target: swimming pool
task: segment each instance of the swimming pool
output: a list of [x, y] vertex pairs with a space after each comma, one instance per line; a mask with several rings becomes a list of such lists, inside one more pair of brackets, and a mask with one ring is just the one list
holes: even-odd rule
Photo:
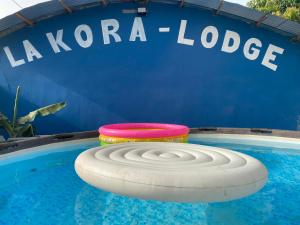
[[89, 139], [67, 142], [63, 144], [54, 144], [20, 151], [0, 156], [0, 224], [6, 225], [17, 224], [115, 224], [192, 224], [215, 225], [253, 225], [257, 224], [288, 225], [300, 224], [300, 141], [295, 139], [270, 137], [231, 135], [191, 135], [190, 143], [203, 144], [231, 149], [250, 155], [263, 162], [269, 171], [269, 180], [265, 187], [258, 193], [243, 199], [221, 203], [170, 203], [155, 201], [148, 201], [125, 197], [99, 190], [84, 183], [76, 174], [74, 170], [74, 161], [79, 153], [98, 144], [97, 139]]

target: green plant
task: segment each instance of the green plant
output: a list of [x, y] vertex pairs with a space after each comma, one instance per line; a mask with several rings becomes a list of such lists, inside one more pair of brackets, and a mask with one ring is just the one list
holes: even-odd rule
[[31, 123], [35, 120], [36, 116], [45, 116], [56, 113], [62, 109], [66, 106], [66, 103], [64, 102], [54, 104], [41, 108], [40, 108], [29, 113], [25, 116], [18, 118], [17, 117], [19, 102], [20, 90], [20, 86], [17, 87], [17, 88], [14, 105], [13, 116], [12, 121], [9, 120], [4, 114], [0, 112], [0, 128], [5, 129], [8, 134], [11, 138], [22, 137], [31, 137], [35, 135], [35, 132], [33, 127]]
[[300, 0], [251, 0], [247, 3], [248, 7], [253, 8], [257, 10], [283, 17], [283, 18], [291, 20], [298, 22], [300, 22]]

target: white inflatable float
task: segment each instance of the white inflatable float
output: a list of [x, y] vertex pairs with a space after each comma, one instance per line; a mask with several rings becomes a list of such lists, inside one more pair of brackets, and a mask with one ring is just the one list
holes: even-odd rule
[[256, 192], [263, 187], [267, 180], [268, 173], [264, 165], [259, 161], [254, 158], [244, 154], [224, 149], [198, 145], [177, 143], [140, 142], [136, 143], [129, 143], [110, 145], [90, 149], [80, 154], [75, 162], [75, 169], [78, 175], [85, 181], [93, 186], [107, 191], [140, 198], [164, 201], [191, 202], [218, 202], [236, 199], [247, 196]]

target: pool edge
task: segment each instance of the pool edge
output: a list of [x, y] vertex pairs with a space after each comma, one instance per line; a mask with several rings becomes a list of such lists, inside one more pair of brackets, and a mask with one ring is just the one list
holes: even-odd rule
[[[91, 130], [93, 131], [88, 131], [69, 133], [56, 134], [52, 135], [37, 137], [15, 141], [9, 142], [0, 143], [0, 155], [1, 155], [21, 150], [50, 144], [83, 139], [96, 138], [98, 137], [98, 130]], [[235, 128], [213, 127], [200, 127], [196, 128], [190, 128], [190, 135], [199, 134], [228, 134], [245, 135], [249, 135], [263, 137], [279, 137], [284, 138], [293, 139], [300, 142], [300, 131], [284, 130], [271, 129], [257, 128]]]

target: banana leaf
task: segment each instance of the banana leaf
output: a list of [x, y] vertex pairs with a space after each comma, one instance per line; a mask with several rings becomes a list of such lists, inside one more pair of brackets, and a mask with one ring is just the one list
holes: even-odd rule
[[8, 119], [5, 115], [0, 112], [0, 124], [4, 123], [4, 121], [8, 121]]
[[31, 124], [24, 124], [26, 125], [21, 125], [15, 128], [14, 130], [15, 134], [14, 132], [14, 137], [33, 137], [35, 134], [33, 127]]
[[18, 86], [16, 92], [15, 101], [14, 105], [13, 116], [12, 127], [15, 128], [16, 124], [17, 115], [19, 102], [20, 90], [20, 86]]
[[62, 103], [58, 103], [47, 106], [36, 110], [31, 112], [25, 116], [19, 118], [18, 120], [18, 124], [23, 124], [34, 121], [37, 115], [38, 116], [46, 116], [50, 114], [53, 114], [59, 111], [65, 107], [67, 105], [66, 102], [60, 102]]
[[10, 136], [13, 136], [14, 134], [14, 130], [10, 121], [9, 120], [4, 114], [0, 113], [0, 128], [3, 128], [7, 131]]

